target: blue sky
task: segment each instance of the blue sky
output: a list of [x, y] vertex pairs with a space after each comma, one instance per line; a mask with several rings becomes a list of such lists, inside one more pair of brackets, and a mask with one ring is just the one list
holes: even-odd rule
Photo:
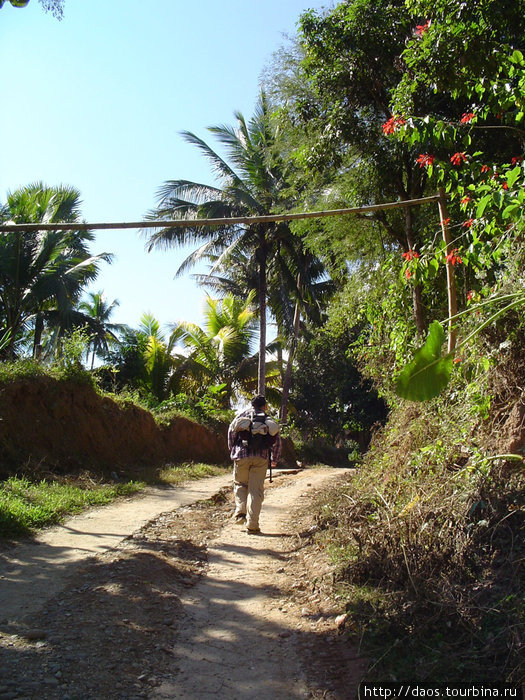
[[[0, 59], [2, 67], [3, 126], [0, 132], [0, 201], [5, 201], [6, 192], [38, 180], [50, 185], [69, 184], [81, 190], [83, 217], [88, 221], [136, 221], [155, 205], [155, 193], [164, 180], [182, 178], [209, 183], [213, 182], [207, 162], [198, 151], [182, 140], [178, 132], [187, 128], [211, 143], [215, 143], [206, 126], [233, 123], [235, 109], [250, 117], [259, 91], [259, 77], [275, 52], [295, 30], [300, 13], [309, 8], [319, 9], [332, 3], [301, 0], [200, 0], [194, 3], [180, 0], [65, 0], [64, 20], [58, 21], [35, 0], [25, 9], [17, 9], [6, 3], [0, 13]], [[136, 327], [143, 312], [153, 312], [163, 325], [179, 320], [201, 321], [201, 305], [205, 292], [188, 276], [172, 279], [186, 252], [180, 250], [145, 252], [145, 240], [134, 230], [98, 232], [91, 252], [114, 252], [114, 264], [104, 266], [91, 291], [104, 290], [108, 299], [121, 302], [112, 320]]]

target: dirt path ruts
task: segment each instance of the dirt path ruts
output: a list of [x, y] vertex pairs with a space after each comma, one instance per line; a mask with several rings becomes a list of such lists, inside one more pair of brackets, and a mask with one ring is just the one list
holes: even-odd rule
[[297, 632], [305, 629], [305, 609], [294, 606], [285, 596], [291, 585], [287, 546], [283, 540], [293, 532], [294, 523], [290, 521], [290, 510], [299, 503], [302, 496], [308, 504], [309, 492], [321, 486], [341, 471], [319, 469], [300, 473], [285, 485], [267, 492], [261, 519], [262, 535], [250, 535], [232, 521], [224, 527], [208, 549], [209, 568], [205, 577], [182, 598], [185, 620], [174, 649], [178, 672], [153, 692], [151, 698], [184, 698], [188, 700], [199, 700], [210, 697], [248, 700], [308, 698], [312, 696], [297, 642]]
[[[197, 499], [179, 487], [194, 505], [173, 505], [171, 492], [148, 520], [142, 508], [143, 527], [137, 515], [140, 499], [117, 505], [109, 524], [98, 519], [107, 516], [110, 509], [91, 511], [87, 520], [66, 524], [67, 535], [90, 532], [99, 548], [108, 545], [108, 531], [118, 542], [103, 553], [84, 552], [76, 540], [72, 562], [54, 565], [63, 552], [58, 544], [31, 545], [39, 551], [26, 563], [22, 547], [3, 552], [9, 579], [0, 579], [0, 591], [7, 582], [16, 595], [7, 603], [14, 617], [0, 620], [0, 700], [100, 700], [149, 698], [155, 700], [172, 698], [228, 700], [318, 698], [341, 700], [353, 697], [365, 663], [338, 632], [338, 610], [329, 597], [331, 569], [326, 556], [306, 535], [312, 523], [312, 505], [315, 495], [346, 470], [314, 469], [287, 476], [279, 474], [267, 491], [261, 519], [262, 536], [250, 536], [232, 520], [231, 476], [188, 485], [199, 492]], [[38, 572], [39, 562], [48, 568], [32, 585], [28, 571]], [[132, 522], [125, 526], [119, 514], [131, 509]], [[133, 534], [123, 539], [124, 530], [131, 528]]]
[[49, 599], [64, 587], [68, 577], [89, 557], [102, 554], [115, 547], [124, 539], [161, 513], [208, 498], [231, 481], [229, 474], [199, 480], [177, 487], [149, 487], [137, 495], [124, 499], [120, 499], [108, 506], [91, 509], [84, 513], [70, 518], [62, 524], [43, 531], [30, 540], [0, 551], [0, 622], [15, 624], [19, 620], [37, 611]]

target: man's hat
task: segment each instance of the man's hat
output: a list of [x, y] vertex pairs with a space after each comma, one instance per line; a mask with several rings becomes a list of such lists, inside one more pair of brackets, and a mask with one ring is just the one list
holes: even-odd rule
[[258, 394], [251, 399], [251, 404], [253, 408], [258, 409], [259, 409], [266, 405], [266, 399], [264, 395]]

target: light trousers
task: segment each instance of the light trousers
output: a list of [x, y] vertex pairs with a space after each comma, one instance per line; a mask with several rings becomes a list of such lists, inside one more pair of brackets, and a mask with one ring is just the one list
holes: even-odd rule
[[259, 518], [262, 505], [264, 498], [264, 482], [268, 465], [268, 461], [266, 458], [257, 456], [248, 456], [234, 461], [234, 482], [235, 514], [246, 514], [246, 520], [248, 529], [255, 529], [259, 528]]

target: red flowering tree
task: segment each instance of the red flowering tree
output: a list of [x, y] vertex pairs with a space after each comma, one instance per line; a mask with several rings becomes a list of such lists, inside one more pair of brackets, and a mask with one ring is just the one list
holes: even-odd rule
[[[417, 17], [425, 16], [425, 31], [416, 31], [403, 56], [409, 70], [399, 84], [392, 107], [396, 114], [403, 114], [406, 123], [402, 129], [392, 131], [391, 137], [426, 145], [416, 161], [436, 186], [444, 186], [447, 191], [454, 247], [444, 255], [446, 262], [462, 272], [464, 301], [506, 298], [511, 306], [523, 299], [523, 290], [518, 290], [511, 299], [498, 296], [522, 252], [525, 223], [525, 58], [520, 49], [525, 31], [525, 9], [523, 1], [513, 2], [503, 0], [496, 6], [488, 2], [466, 3], [455, 0], [408, 0], [408, 4]], [[455, 120], [438, 111], [420, 112], [412, 97], [430, 85], [445, 103], [451, 100], [462, 101], [466, 108], [460, 118]], [[401, 394], [410, 398], [410, 383], [405, 372], [401, 382]], [[417, 377], [425, 377], [422, 366], [417, 366]], [[443, 369], [434, 357], [431, 367]]]
[[[338, 182], [344, 177], [343, 199], [357, 205], [388, 201], [417, 199], [428, 193], [428, 167], [433, 161], [433, 155], [428, 153], [425, 161], [418, 160], [422, 144], [396, 138], [410, 129], [405, 113], [392, 108], [390, 104], [392, 91], [398, 83], [404, 66], [400, 58], [408, 40], [419, 37], [423, 39], [431, 28], [427, 22], [415, 23], [402, 2], [393, 3], [389, 0], [346, 0], [325, 13], [311, 11], [301, 15], [299, 40], [305, 55], [301, 68], [304, 81], [310, 91], [306, 100], [303, 90], [299, 101], [287, 100], [287, 110], [293, 109], [292, 118], [295, 123], [302, 122], [302, 131], [316, 132], [315, 143], [300, 153], [311, 180], [312, 173], [326, 172], [327, 161], [335, 177], [329, 185], [331, 191], [338, 189]], [[428, 237], [430, 207], [392, 211], [378, 211], [367, 218], [375, 223], [373, 230], [401, 252], [420, 249]], [[433, 300], [424, 298], [423, 277], [411, 268], [409, 282], [416, 328], [421, 333], [426, 332], [428, 311]], [[433, 108], [435, 98], [431, 91], [420, 91], [414, 98], [425, 111]], [[458, 120], [465, 110], [463, 105], [448, 104], [448, 116]], [[404, 267], [401, 274], [407, 279]]]

